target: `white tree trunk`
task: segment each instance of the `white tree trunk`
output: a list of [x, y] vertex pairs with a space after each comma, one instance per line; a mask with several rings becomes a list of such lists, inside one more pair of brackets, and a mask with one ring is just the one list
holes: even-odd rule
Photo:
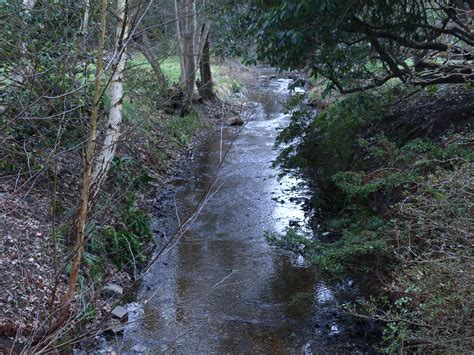
[[32, 10], [35, 5], [36, 1], [37, 0], [23, 0], [22, 3], [22, 7], [27, 10]]
[[96, 160], [96, 164], [92, 173], [92, 180], [90, 193], [91, 195], [91, 200], [95, 199], [100, 188], [106, 179], [109, 170], [116, 151], [118, 141], [120, 137], [120, 131], [123, 115], [123, 73], [126, 63], [126, 51], [127, 39], [129, 31], [129, 21], [125, 17], [126, 12], [127, 0], [117, 0], [117, 13], [118, 21], [116, 33], [117, 38], [116, 49], [116, 56], [112, 65], [113, 75], [111, 80], [109, 89], [111, 104], [109, 112], [107, 127], [102, 149]]
[[90, 0], [85, 0], [84, 3], [84, 10], [83, 21], [81, 29], [84, 37], [85, 38], [88, 32], [89, 25], [90, 11]]

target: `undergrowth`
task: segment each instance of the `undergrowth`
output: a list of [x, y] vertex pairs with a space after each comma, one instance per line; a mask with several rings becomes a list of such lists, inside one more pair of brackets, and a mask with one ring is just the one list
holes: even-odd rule
[[144, 210], [140, 209], [135, 206], [135, 196], [129, 196], [124, 202], [120, 210], [120, 217], [115, 224], [102, 226], [97, 233], [93, 234], [92, 239], [85, 258], [90, 260], [88, 264], [91, 276], [97, 280], [104, 276], [104, 267], [110, 259], [117, 270], [125, 270], [136, 276], [136, 271], [143, 266], [147, 256], [146, 250], [149, 244], [153, 241], [150, 221], [150, 217]]
[[270, 242], [280, 247], [302, 254], [327, 278], [335, 281], [355, 276], [378, 281], [383, 291], [358, 305], [346, 305], [353, 314], [381, 321], [385, 324], [384, 338], [379, 350], [387, 352], [432, 352], [465, 353], [473, 348], [472, 339], [473, 283], [472, 272], [473, 202], [473, 136], [469, 128], [456, 133], [445, 132], [435, 139], [419, 137], [401, 141], [399, 135], [380, 128], [385, 109], [392, 101], [391, 94], [365, 93], [350, 96], [330, 105], [327, 110], [316, 115], [306, 109], [294, 109], [290, 126], [280, 134], [278, 142], [283, 148], [276, 163], [287, 169], [296, 169], [310, 175], [316, 188], [314, 208], [323, 208], [327, 215], [325, 227], [332, 237], [315, 237], [294, 229], [288, 229], [285, 235], [266, 235]]

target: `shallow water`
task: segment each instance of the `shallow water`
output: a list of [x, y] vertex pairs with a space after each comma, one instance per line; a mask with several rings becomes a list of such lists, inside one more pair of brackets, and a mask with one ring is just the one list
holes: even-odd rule
[[[336, 299], [332, 290], [316, 279], [314, 271], [306, 267], [303, 260], [270, 246], [264, 237], [265, 232], [282, 232], [290, 221], [304, 225], [305, 217], [301, 203], [305, 193], [304, 182], [291, 177], [278, 180], [279, 170], [271, 167], [271, 163], [278, 153], [273, 147], [278, 130], [288, 125], [288, 117], [284, 115], [282, 105], [289, 95], [287, 88], [290, 79], [280, 78], [271, 79], [268, 74], [259, 78], [258, 82], [246, 95], [258, 105], [249, 122], [233, 145], [220, 171], [212, 198], [207, 202], [194, 222], [178, 242], [147, 274], [138, 295], [138, 302], [129, 306], [131, 323], [127, 327], [120, 347], [123, 352], [154, 353], [301, 353], [303, 348], [317, 352], [329, 352], [340, 343], [347, 343], [347, 339], [340, 339], [344, 324], [338, 320], [340, 314], [335, 309]], [[160, 206], [156, 221], [159, 229], [168, 237], [176, 226], [178, 218], [182, 220], [193, 210], [215, 173], [223, 153], [233, 139], [238, 129], [227, 127], [211, 136], [195, 157], [188, 172], [170, 181], [162, 201], [168, 201], [168, 205]]]

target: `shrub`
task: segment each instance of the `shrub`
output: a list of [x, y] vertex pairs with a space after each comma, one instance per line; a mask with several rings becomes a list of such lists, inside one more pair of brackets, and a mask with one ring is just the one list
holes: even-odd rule
[[387, 97], [368, 93], [361, 93], [346, 98], [329, 106], [327, 110], [315, 115], [314, 113], [305, 109], [292, 111], [291, 124], [280, 133], [277, 139], [277, 144], [284, 146], [275, 163], [280, 165], [287, 169], [297, 169], [301, 171], [309, 171], [318, 184], [322, 197], [327, 200], [334, 191], [334, 184], [331, 177], [338, 172], [343, 171], [347, 168], [353, 154], [353, 147], [356, 142], [358, 130], [364, 125], [380, 117], [383, 112], [383, 104], [387, 102]]
[[354, 96], [330, 107], [327, 111], [315, 117], [306, 111], [295, 110], [289, 127], [280, 134], [279, 143], [285, 146], [277, 162], [285, 168], [308, 172], [318, 189], [315, 196], [323, 196], [325, 200], [315, 199], [316, 206], [330, 212], [325, 225], [331, 237], [312, 236], [290, 228], [284, 235], [267, 235], [268, 240], [275, 245], [299, 253], [316, 266], [321, 275], [336, 281], [352, 276], [378, 277], [379, 285], [385, 286], [379, 294], [362, 302], [363, 308], [347, 307], [355, 314], [384, 322], [384, 340], [380, 350], [386, 352], [421, 352], [466, 353], [472, 350], [472, 295], [474, 280], [471, 273], [473, 266], [472, 239], [474, 232], [471, 216], [474, 212], [473, 197], [473, 166], [472, 133], [453, 134], [434, 140], [419, 138], [408, 141], [385, 134], [368, 135], [367, 124], [375, 122], [383, 110], [365, 95], [358, 98]]

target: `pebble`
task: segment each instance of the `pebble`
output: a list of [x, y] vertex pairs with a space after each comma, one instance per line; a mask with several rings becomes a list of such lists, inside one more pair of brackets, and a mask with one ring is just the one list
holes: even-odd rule
[[116, 318], [120, 320], [126, 320], [126, 319], [128, 315], [128, 311], [125, 307], [119, 306], [118, 306], [114, 308], [111, 313], [112, 317]]

